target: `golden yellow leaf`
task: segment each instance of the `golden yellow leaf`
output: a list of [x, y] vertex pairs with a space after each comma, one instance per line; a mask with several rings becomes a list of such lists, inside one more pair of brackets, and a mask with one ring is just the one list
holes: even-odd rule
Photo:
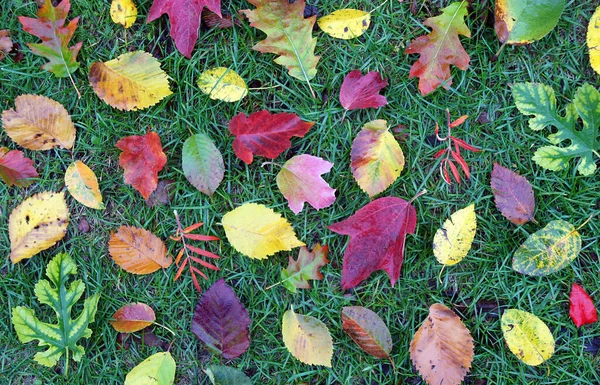
[[247, 86], [243, 79], [238, 74], [232, 70], [224, 67], [217, 67], [204, 71], [198, 79], [198, 85], [203, 93], [207, 94], [212, 100], [221, 100], [227, 102], [234, 102], [239, 100], [246, 96], [248, 92]]
[[132, 0], [113, 0], [111, 4], [110, 12], [111, 18], [114, 23], [120, 24], [127, 28], [131, 27], [134, 23], [136, 19], [137, 15], [137, 8]]
[[595, 11], [590, 20], [588, 25], [587, 38], [587, 44], [589, 52], [590, 58], [590, 62], [592, 67], [596, 72], [600, 74], [600, 5]]
[[68, 167], [65, 173], [65, 183], [69, 191], [74, 198], [85, 206], [96, 209], [104, 209], [105, 207], [102, 201], [102, 197], [99, 188], [97, 179], [94, 173], [89, 167], [79, 160], [76, 160]]
[[168, 255], [166, 247], [161, 239], [149, 231], [142, 228], [138, 228], [130, 226], [121, 226], [116, 233], [111, 233], [109, 241], [109, 253], [113, 259], [120, 267], [129, 272], [135, 274], [149, 274], [161, 268], [167, 268], [173, 263], [172, 258]]
[[287, 220], [266, 206], [254, 203], [247, 203], [229, 212], [223, 216], [222, 223], [227, 237], [232, 246], [241, 253], [251, 258], [264, 259], [273, 254], [279, 251], [286, 250], [306, 245], [297, 239], [293, 229]]
[[64, 192], [57, 193], [53, 192], [43, 192], [26, 199], [12, 211], [9, 220], [9, 236], [11, 244], [10, 260], [14, 263], [30, 258], [41, 251], [49, 248], [65, 236], [69, 220], [69, 211], [64, 198]]
[[453, 265], [461, 261], [467, 254], [471, 248], [475, 236], [476, 228], [476, 217], [473, 203], [467, 207], [457, 211], [451, 215], [450, 219], [446, 220], [441, 228], [436, 231], [433, 242], [433, 249], [436, 259], [441, 263], [445, 265]]
[[14, 142], [23, 147], [32, 150], [46, 150], [58, 147], [62, 147], [68, 149], [72, 148], [75, 138], [75, 128], [67, 111], [61, 104], [44, 96], [27, 94], [18, 96], [15, 101], [15, 109], [5, 110], [2, 114], [2, 123], [7, 134]]
[[108, 104], [115, 108], [128, 111], [142, 109], [154, 105], [167, 96], [173, 94], [169, 88], [168, 76], [160, 67], [160, 63], [151, 54], [141, 51], [137, 51], [124, 54], [106, 63], [96, 62], [91, 65], [88, 77], [91, 85], [98, 96]]
[[283, 317], [282, 326], [282, 334], [284, 343], [289, 352], [301, 362], [312, 365], [321, 365], [331, 367], [331, 361], [333, 353], [333, 344], [331, 335], [326, 325], [319, 320], [313, 317], [305, 315], [297, 314], [292, 309], [285, 312]]
[[341, 9], [318, 19], [318, 25], [324, 32], [333, 37], [346, 40], [361, 36], [368, 28], [370, 24], [370, 14], [371, 13], [355, 9]]
[[503, 314], [501, 320], [501, 325], [504, 337], [511, 351], [523, 362], [528, 365], [537, 366], [550, 358], [554, 354], [555, 343], [554, 339], [549, 329], [543, 321], [536, 316], [528, 312], [515, 309], [507, 309]]

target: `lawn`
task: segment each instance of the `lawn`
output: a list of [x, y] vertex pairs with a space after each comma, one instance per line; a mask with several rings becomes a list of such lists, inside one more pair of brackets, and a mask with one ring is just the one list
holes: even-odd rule
[[[34, 161], [41, 178], [25, 189], [0, 185], [0, 251], [9, 255], [8, 218], [13, 208], [35, 192], [64, 190], [64, 173], [74, 157], [88, 164], [98, 177], [107, 210], [87, 209], [67, 194], [71, 217], [66, 237], [55, 246], [15, 265], [6, 257], [0, 267], [0, 384], [120, 384], [134, 365], [163, 348], [132, 341], [127, 349], [122, 349], [108, 320], [119, 307], [131, 302], [145, 302], [154, 308], [158, 322], [176, 333], [155, 326], [152, 331], [168, 344], [177, 364], [175, 384], [210, 384], [202, 370], [211, 363], [222, 363], [241, 369], [257, 384], [306, 384], [381, 385], [424, 383], [409, 358], [409, 343], [433, 303], [443, 303], [460, 316], [474, 338], [475, 356], [466, 384], [600, 384], [599, 361], [600, 323], [577, 329], [569, 317], [569, 293], [572, 282], [580, 283], [594, 299], [600, 298], [598, 267], [600, 231], [600, 178], [576, 174], [574, 165], [560, 172], [545, 170], [531, 160], [534, 150], [546, 144], [546, 132], [532, 132], [514, 104], [509, 85], [518, 82], [541, 82], [555, 88], [560, 112], [583, 82], [598, 86], [598, 75], [590, 68], [585, 39], [588, 21], [600, 1], [569, 0], [557, 27], [542, 40], [528, 46], [507, 46], [496, 61], [492, 60], [500, 45], [493, 29], [493, 1], [473, 1], [467, 22], [473, 37], [460, 39], [472, 59], [468, 71], [452, 70], [453, 85], [424, 97], [417, 92], [417, 80], [407, 76], [418, 56], [403, 54], [408, 42], [427, 31], [421, 23], [451, 1], [387, 1], [373, 12], [371, 27], [362, 37], [347, 41], [331, 38], [318, 29], [316, 54], [322, 56], [312, 86], [318, 97], [312, 98], [307, 84], [292, 78], [268, 55], [251, 49], [265, 35], [243, 21], [233, 28], [202, 30], [191, 59], [186, 59], [174, 48], [166, 16], [150, 24], [144, 24], [151, 0], [138, 0], [139, 20], [126, 32], [109, 18], [109, 1], [72, 0], [71, 17], [82, 15], [73, 42], [82, 41], [81, 67], [73, 76], [82, 96], [79, 100], [70, 82], [39, 68], [46, 60], [31, 53], [24, 44], [38, 39], [22, 31], [17, 16], [35, 16], [35, 1], [5, 0], [0, 3], [1, 29], [10, 29], [12, 38], [24, 47], [24, 60], [15, 64], [10, 58], [0, 62], [0, 109], [14, 108], [14, 99], [21, 94], [41, 94], [64, 104], [78, 128], [74, 150], [24, 151]], [[398, 180], [381, 195], [410, 199], [424, 189], [428, 192], [414, 200], [418, 222], [415, 233], [407, 236], [404, 263], [399, 281], [392, 287], [385, 272], [377, 272], [353, 290], [340, 290], [342, 259], [348, 238], [329, 231], [326, 226], [349, 217], [370, 200], [353, 179], [350, 169], [350, 144], [362, 126], [373, 119], [385, 119], [390, 127], [405, 126], [398, 138], [407, 162]], [[185, 225], [204, 221], [202, 232], [222, 238], [205, 247], [220, 256], [218, 272], [210, 272], [202, 290], [221, 277], [233, 288], [252, 317], [250, 350], [230, 362], [209, 353], [191, 332], [192, 312], [201, 294], [197, 293], [188, 274], [174, 283], [175, 266], [141, 277], [125, 272], [113, 262], [106, 247], [110, 233], [122, 225], [141, 226], [163, 239], [173, 256], [179, 245], [167, 239], [176, 232], [175, 209]], [[10, 320], [10, 308], [21, 305], [31, 307], [48, 322], [55, 314], [35, 300], [34, 284], [43, 277], [46, 263], [59, 252], [69, 253], [78, 265], [78, 276], [86, 285], [86, 295], [102, 292], [91, 338], [84, 341], [86, 354], [80, 363], [70, 363], [69, 379], [62, 377], [62, 364], [50, 369], [33, 362], [37, 343], [20, 344]], [[307, 206], [295, 216], [274, 182], [280, 168], [259, 158], [248, 166], [235, 156], [227, 123], [240, 111], [247, 114], [264, 109], [274, 112], [292, 112], [315, 124], [304, 138], [293, 138], [291, 148], [273, 161], [280, 164], [296, 154], [314, 154], [335, 164], [324, 177], [337, 192], [335, 204], [319, 211]], [[301, 240], [311, 247], [318, 242], [329, 245], [331, 262], [322, 269], [325, 278], [294, 295], [280, 285], [272, 288], [293, 252], [281, 252], [266, 260], [251, 260], [232, 249], [220, 222], [223, 215], [246, 202], [262, 203], [287, 217]], [[106, 105], [93, 91], [86, 77], [91, 63], [110, 59], [135, 49], [152, 53], [171, 78], [172, 95], [153, 107], [137, 112], [123, 112]], [[580, 255], [569, 267], [547, 277], [528, 277], [512, 270], [512, 255], [530, 234], [558, 218], [579, 226], [592, 215], [596, 216], [580, 230], [584, 244]], [[168, 161], [158, 178], [174, 181], [170, 205], [148, 207], [138, 192], [124, 183], [115, 143], [123, 136], [144, 134], [149, 128], [159, 133]], [[556, 355], [538, 367], [525, 366], [511, 353], [503, 339], [499, 316], [509, 307], [537, 314], [550, 328], [556, 341]], [[332, 332], [335, 348], [332, 368], [304, 365], [289, 354], [281, 339], [281, 317], [289, 307], [322, 320]], [[226, 177], [211, 199], [189, 184], [181, 170], [181, 147], [191, 133], [208, 133], [224, 156]], [[495, 207], [489, 180], [494, 160], [521, 174], [533, 184], [536, 200], [535, 222], [515, 227]], [[453, 133], [484, 151], [464, 154], [473, 171], [470, 182], [448, 185], [441, 179], [433, 154], [441, 147], [432, 135], [436, 122], [443, 126], [447, 108], [455, 119], [463, 114], [471, 117]], [[393, 335], [392, 366], [363, 352], [341, 329], [340, 308], [352, 305], [366, 306], [381, 316]], [[450, 214], [474, 202], [478, 224], [473, 248], [462, 263], [443, 269], [432, 254], [432, 236]], [[344, 76], [353, 69], [380, 72], [389, 84], [382, 92], [390, 102], [384, 108], [352, 111], [345, 115], [337, 97]], [[230, 67], [251, 86], [248, 96], [235, 104], [210, 100], [195, 84], [202, 71], [217, 66]], [[343, 7], [370, 10], [381, 2], [316, 0], [320, 16]], [[230, 13], [254, 7], [242, 0], [222, 2]], [[0, 130], [1, 146], [22, 150]], [[88, 233], [77, 228], [83, 220], [91, 225]]]

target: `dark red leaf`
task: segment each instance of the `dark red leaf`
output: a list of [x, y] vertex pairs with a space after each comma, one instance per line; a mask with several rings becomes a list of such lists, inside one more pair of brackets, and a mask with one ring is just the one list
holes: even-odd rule
[[383, 80], [380, 74], [375, 71], [370, 72], [363, 76], [360, 70], [353, 70], [345, 77], [340, 90], [340, 101], [342, 105], [346, 110], [350, 110], [370, 108], [377, 108], [388, 104], [387, 100], [384, 96], [377, 94], [380, 90], [388, 85], [387, 81]]
[[569, 315], [578, 328], [584, 325], [594, 323], [598, 321], [597, 311], [592, 300], [582, 287], [574, 283], [570, 295], [570, 310]]
[[504, 217], [513, 223], [519, 225], [523, 224], [533, 219], [535, 208], [535, 200], [532, 186], [526, 178], [504, 167], [497, 163], [494, 163], [491, 179], [491, 186], [494, 196], [496, 205]]
[[25, 157], [23, 151], [11, 150], [5, 147], [0, 147], [0, 177], [8, 186], [15, 185], [21, 187], [25, 187], [31, 184], [32, 182], [31, 178], [38, 178], [39, 176], [36, 170], [33, 166], [33, 160]]

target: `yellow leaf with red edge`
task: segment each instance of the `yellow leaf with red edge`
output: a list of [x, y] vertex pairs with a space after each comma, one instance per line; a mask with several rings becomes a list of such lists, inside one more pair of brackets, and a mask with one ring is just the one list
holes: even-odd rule
[[114, 23], [121, 24], [124, 28], [128, 28], [132, 26], [136, 20], [137, 14], [137, 8], [135, 4], [132, 0], [113, 0], [111, 4], [110, 12], [111, 18]]
[[75, 160], [66, 170], [64, 179], [68, 190], [74, 198], [85, 206], [96, 209], [104, 209], [105, 207], [102, 201], [102, 197], [99, 188], [98, 182], [95, 174], [89, 167], [79, 160]]
[[297, 314], [291, 309], [284, 313], [282, 324], [282, 332], [284, 344], [290, 353], [301, 362], [311, 365], [321, 365], [331, 367], [331, 361], [333, 353], [333, 343], [331, 335], [326, 325], [322, 322], [312, 316]]
[[138, 228], [130, 226], [121, 226], [116, 233], [111, 233], [108, 247], [109, 253], [113, 259], [120, 267], [129, 272], [135, 274], [148, 274], [156, 271], [161, 268], [167, 268], [172, 264], [173, 260], [168, 254], [166, 247], [161, 239], [149, 231], [142, 228]]

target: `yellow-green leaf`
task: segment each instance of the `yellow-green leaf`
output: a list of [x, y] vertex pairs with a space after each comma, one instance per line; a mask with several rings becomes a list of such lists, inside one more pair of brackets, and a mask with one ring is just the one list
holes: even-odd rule
[[474, 204], [471, 204], [465, 208], [457, 211], [452, 214], [450, 218], [446, 220], [441, 228], [436, 231], [433, 242], [433, 249], [436, 259], [441, 263], [448, 266], [453, 265], [461, 261], [467, 254], [471, 248], [475, 235], [477, 225]]
[[160, 67], [160, 63], [151, 54], [141, 51], [127, 53], [105, 63], [96, 62], [91, 65], [88, 77], [91, 85], [98, 96], [109, 105], [121, 110], [134, 110], [143, 109], [156, 104], [161, 100], [172, 93], [169, 87], [168, 76]]
[[49, 248], [65, 236], [69, 220], [69, 211], [64, 198], [64, 192], [57, 193], [53, 192], [43, 192], [26, 199], [12, 211], [8, 223], [11, 248], [10, 258], [13, 263], [29, 258], [41, 251]]
[[127, 374], [124, 385], [171, 385], [174, 383], [176, 368], [176, 364], [173, 358], [169, 352], [163, 352], [161, 353], [157, 353], [149, 357], [135, 367]]
[[264, 259], [273, 254], [279, 251], [286, 250], [305, 245], [304, 243], [298, 240], [292, 227], [287, 220], [277, 213], [263, 205], [254, 203], [247, 203], [229, 212], [223, 216], [222, 223], [227, 237], [231, 245], [239, 252], [251, 258]]
[[508, 44], [528, 44], [542, 38], [550, 32], [556, 25], [562, 13], [566, 0], [497, 0], [495, 11], [495, 29], [500, 42]]
[[137, 8], [135, 4], [132, 0], [113, 0], [111, 4], [110, 13], [112, 21], [115, 23], [123, 25], [124, 28], [128, 28], [132, 26], [136, 20], [137, 14]]
[[600, 74], [600, 5], [595, 11], [590, 20], [588, 25], [587, 36], [587, 44], [589, 52], [591, 66], [596, 72]]
[[248, 92], [248, 87], [242, 78], [235, 72], [229, 68], [221, 67], [217, 67], [204, 71], [198, 79], [198, 85], [203, 93], [207, 94], [212, 100], [221, 100], [227, 102], [234, 102], [239, 100], [246, 96]]
[[547, 360], [553, 355], [555, 344], [554, 339], [549, 329], [543, 321], [533, 314], [523, 311], [515, 309], [508, 309], [503, 314], [501, 320], [501, 325], [504, 337], [511, 351], [523, 362], [528, 365], [535, 366], [540, 364]]
[[290, 353], [299, 360], [304, 363], [312, 365], [321, 365], [331, 367], [331, 361], [333, 353], [333, 344], [331, 335], [326, 325], [319, 320], [313, 317], [305, 315], [297, 314], [292, 309], [285, 312], [282, 323], [282, 332], [284, 344]]
[[531, 235], [520, 247], [515, 253], [513, 259], [513, 269], [523, 274], [534, 276], [541, 276], [550, 274], [558, 271], [569, 265], [578, 255], [581, 248], [581, 236], [572, 224], [561, 220], [554, 220], [549, 223], [542, 229]]
[[346, 40], [361, 36], [368, 28], [370, 24], [370, 14], [371, 13], [355, 9], [340, 9], [326, 16], [319, 18], [317, 22], [319, 26], [324, 32], [333, 37]]
[[65, 173], [65, 183], [69, 191], [74, 198], [85, 206], [96, 209], [104, 209], [105, 207], [103, 203], [97, 179], [94, 173], [89, 167], [79, 160], [76, 160], [68, 167]]

